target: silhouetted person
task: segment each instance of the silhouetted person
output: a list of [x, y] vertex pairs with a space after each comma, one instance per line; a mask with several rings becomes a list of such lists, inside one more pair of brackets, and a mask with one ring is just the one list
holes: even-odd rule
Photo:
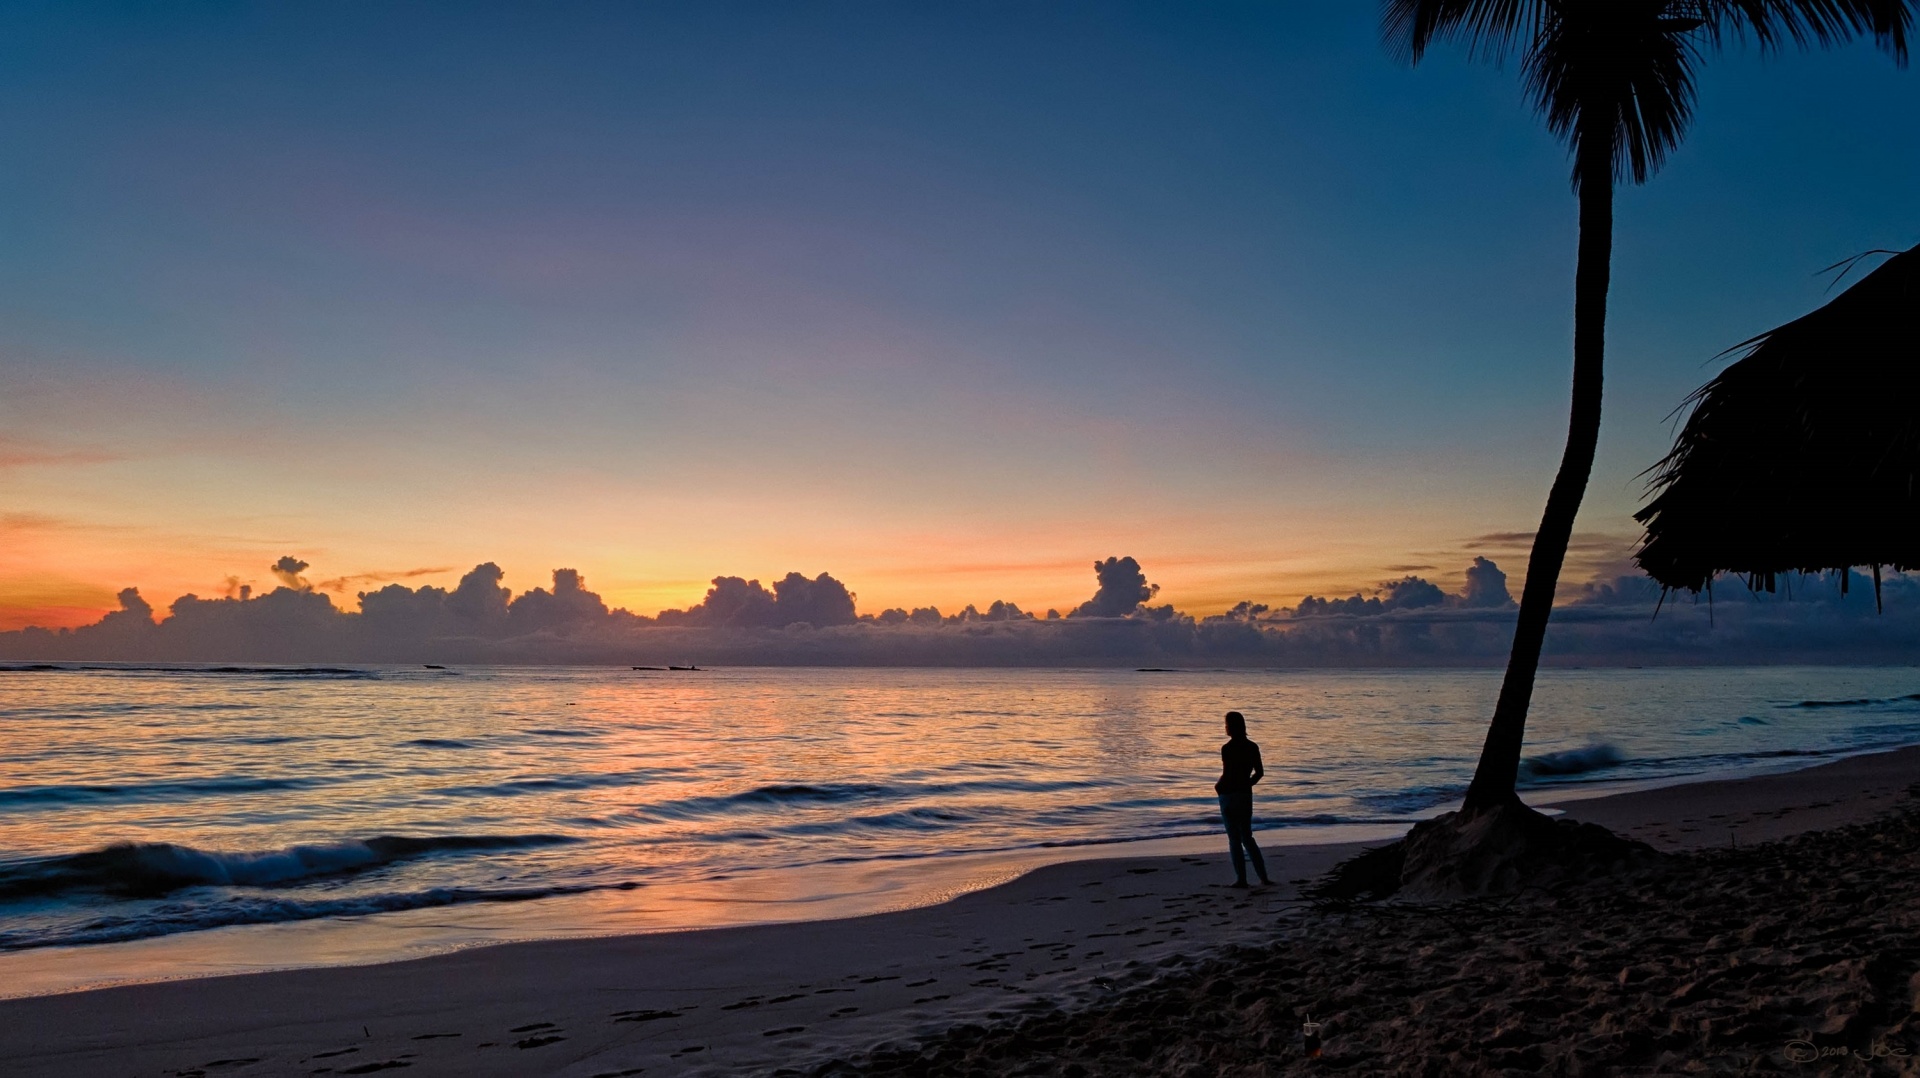
[[1225, 714], [1225, 729], [1230, 739], [1221, 747], [1222, 775], [1215, 785], [1228, 838], [1232, 862], [1237, 878], [1234, 887], [1247, 888], [1246, 863], [1249, 858], [1262, 884], [1271, 884], [1261, 852], [1252, 837], [1252, 787], [1265, 773], [1258, 745], [1247, 737], [1245, 719], [1238, 711]]

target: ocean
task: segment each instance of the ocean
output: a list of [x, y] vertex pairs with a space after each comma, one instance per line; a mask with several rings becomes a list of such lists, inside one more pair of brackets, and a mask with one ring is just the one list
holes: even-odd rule
[[[1389, 831], [1452, 805], [1468, 780], [1498, 685], [1499, 671], [1260, 671], [488, 668], [141, 666], [18, 663], [0, 671], [0, 952], [44, 954], [37, 966], [114, 968], [113, 949], [152, 943], [207, 941], [245, 966], [388, 957], [488, 938], [714, 924], [845, 912], [833, 902], [880, 880], [944, 881], [892, 901], [929, 901], [960, 887], [939, 866], [1029, 863], [1114, 843], [1213, 836], [1221, 713], [1242, 710], [1268, 767], [1256, 796], [1256, 822], [1272, 841]], [[1536, 693], [1522, 783], [1533, 793], [1785, 766], [1920, 741], [1920, 670], [1897, 667], [1544, 671]], [[287, 947], [286, 925], [328, 926], [325, 947]]]

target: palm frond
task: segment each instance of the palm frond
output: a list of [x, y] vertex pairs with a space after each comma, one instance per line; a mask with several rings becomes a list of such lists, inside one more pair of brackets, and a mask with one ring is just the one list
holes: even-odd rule
[[[1613, 180], [1647, 181], [1679, 143], [1691, 118], [1696, 94], [1692, 68], [1698, 56], [1684, 24], [1676, 24], [1667, 0], [1606, 0], [1561, 3], [1527, 56], [1524, 73], [1526, 87], [1551, 131], [1568, 143], [1576, 162], [1574, 182], [1577, 189], [1582, 171], [1577, 164], [1591, 151], [1604, 154]], [[1601, 148], [1588, 145], [1591, 139], [1606, 140]]]
[[1384, 0], [1382, 16], [1382, 34], [1388, 48], [1399, 58], [1417, 64], [1432, 43], [1440, 41], [1463, 41], [1473, 58], [1499, 62], [1527, 46], [1537, 35], [1554, 0]]
[[1703, 23], [1703, 36], [1716, 46], [1728, 39], [1738, 40], [1751, 37], [1763, 51], [1778, 51], [1790, 45], [1800, 48], [1826, 47], [1868, 34], [1903, 67], [1908, 59], [1908, 37], [1913, 28], [1916, 0], [1687, 0], [1687, 5]]
[[1588, 152], [1603, 153], [1614, 181], [1646, 182], [1679, 144], [1690, 121], [1695, 100], [1694, 69], [1701, 45], [1717, 46], [1751, 37], [1764, 51], [1829, 45], [1868, 34], [1904, 65], [1909, 35], [1920, 0], [1383, 0], [1382, 31], [1389, 50], [1417, 64], [1434, 42], [1463, 42], [1475, 58], [1501, 62], [1516, 55], [1521, 59], [1527, 91], [1552, 132], [1568, 143], [1575, 160], [1574, 183], [1577, 189]]

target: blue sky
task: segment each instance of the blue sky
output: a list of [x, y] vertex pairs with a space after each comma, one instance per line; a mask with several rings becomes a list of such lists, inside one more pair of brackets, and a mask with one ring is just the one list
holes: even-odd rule
[[[1386, 54], [1371, 4], [9, 4], [0, 10], [0, 482], [13, 553], [0, 558], [0, 603], [40, 619], [107, 606], [118, 586], [209, 593], [289, 552], [343, 577], [500, 561], [520, 587], [577, 565], [610, 600], [645, 610], [697, 600], [709, 575], [834, 571], [870, 606], [1012, 600], [1042, 608], [1075, 599], [1092, 558], [1131, 553], [1184, 609], [1368, 587], [1410, 565], [1455, 585], [1472, 552], [1493, 551], [1519, 579], [1523, 547], [1475, 537], [1531, 530], [1559, 451], [1567, 390], [1574, 220], [1565, 155], [1528, 110], [1514, 76], [1441, 48], [1415, 70]], [[1632, 540], [1638, 473], [1665, 449], [1667, 416], [1727, 346], [1822, 302], [1820, 268], [1858, 251], [1919, 241], [1920, 123], [1914, 75], [1858, 44], [1828, 53], [1709, 55], [1693, 132], [1662, 175], [1618, 200], [1606, 426], [1582, 531], [1594, 537], [1573, 574], [1611, 572]]]

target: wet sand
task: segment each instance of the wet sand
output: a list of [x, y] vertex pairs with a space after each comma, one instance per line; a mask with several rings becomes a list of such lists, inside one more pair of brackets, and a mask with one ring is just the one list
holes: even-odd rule
[[[1821, 1070], [1788, 1059], [1797, 1030], [1824, 1048], [1902, 1045], [1920, 956], [1920, 822], [1885, 815], [1920, 776], [1920, 749], [1904, 749], [1792, 773], [1670, 787], [1560, 804], [1565, 811], [1685, 855], [1643, 875], [1589, 888], [1437, 910], [1390, 906], [1331, 913], [1310, 908], [1295, 889], [1358, 846], [1273, 847], [1274, 889], [1233, 891], [1223, 854], [1079, 861], [1042, 867], [1009, 883], [934, 906], [843, 920], [501, 945], [406, 962], [145, 984], [0, 1002], [0, 1055], [8, 1075], [332, 1075], [404, 1070], [410, 1075], [838, 1073], [1303, 1073], [1332, 1064], [1355, 1073], [1640, 1073], [1662, 1068]], [[1301, 1059], [1298, 1026], [1309, 1010], [1330, 1024], [1327, 1059]], [[1903, 1057], [1871, 1064], [1889, 1073], [1912, 1073]], [[1804, 835], [1878, 819], [1857, 832]]]

